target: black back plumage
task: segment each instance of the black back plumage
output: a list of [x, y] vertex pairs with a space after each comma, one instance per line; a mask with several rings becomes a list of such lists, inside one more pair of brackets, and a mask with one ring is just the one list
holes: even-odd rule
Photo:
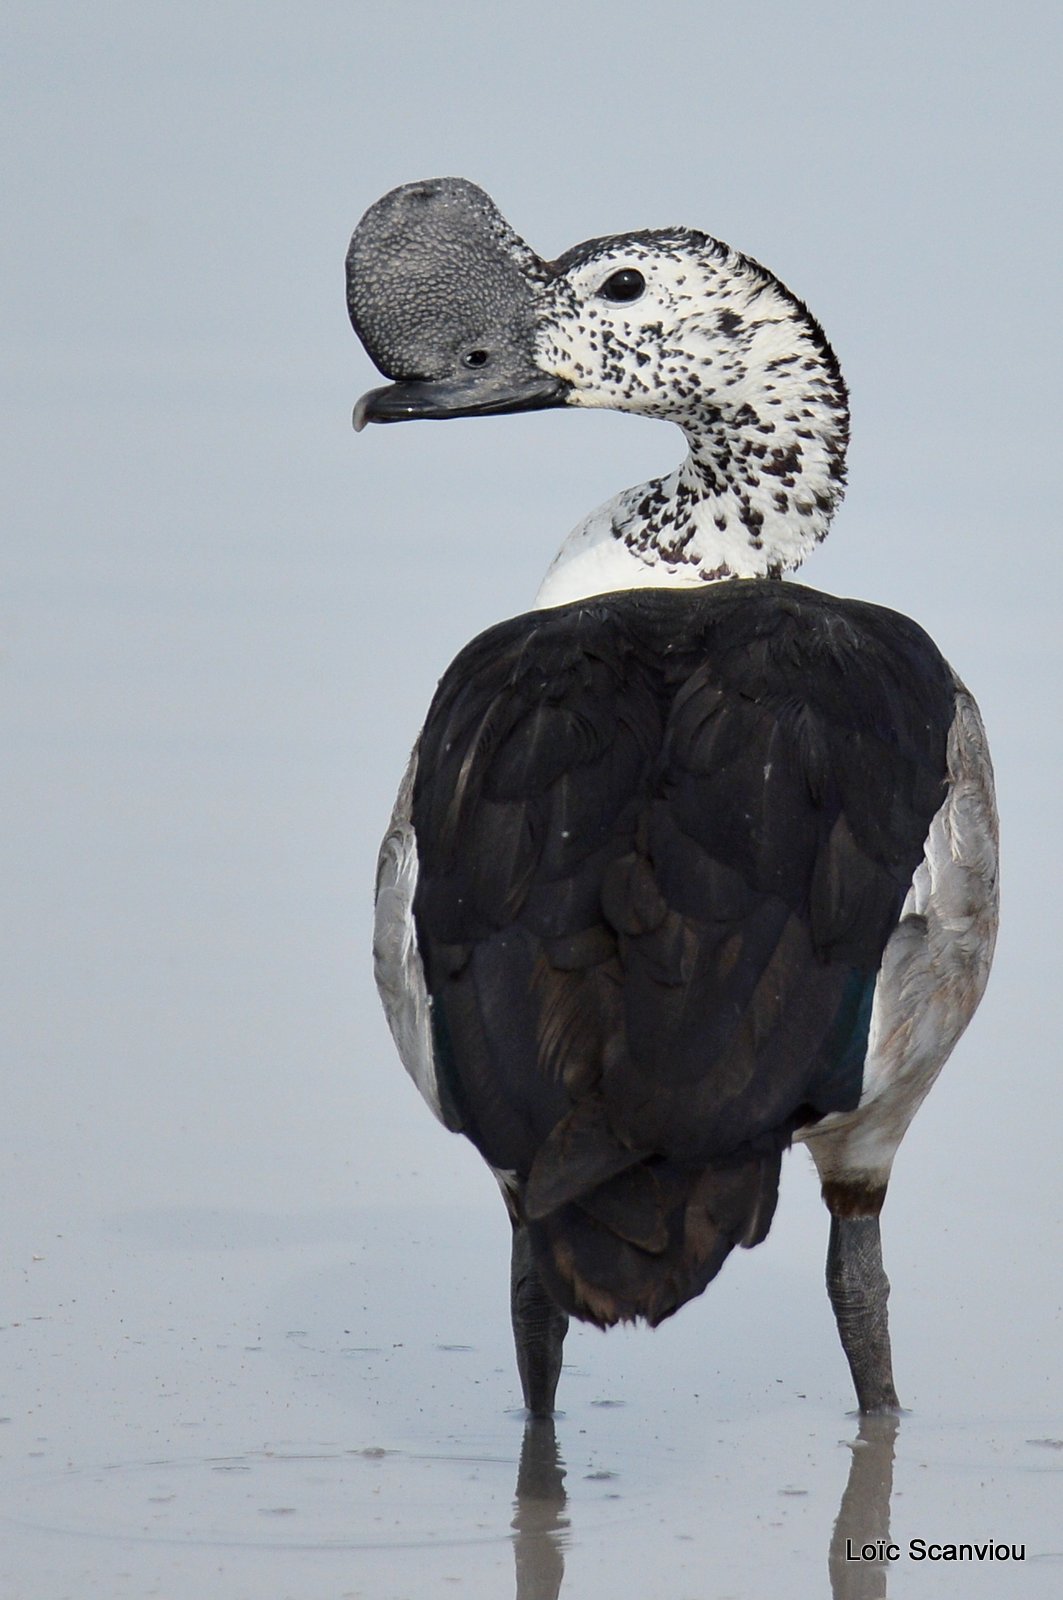
[[885, 609], [774, 581], [742, 581], [686, 592], [647, 588], [524, 615], [490, 629], [463, 650], [440, 683], [421, 737], [412, 809], [420, 862], [414, 913], [429, 994], [444, 1116], [499, 1170], [511, 1173], [544, 1280], [565, 1309], [601, 1324], [639, 1315], [655, 1324], [704, 1287], [733, 1247], [765, 1237], [776, 1200], [780, 1155], [798, 1126], [858, 1104], [876, 974], [946, 788], [946, 740], [954, 709], [954, 678], [919, 626]]

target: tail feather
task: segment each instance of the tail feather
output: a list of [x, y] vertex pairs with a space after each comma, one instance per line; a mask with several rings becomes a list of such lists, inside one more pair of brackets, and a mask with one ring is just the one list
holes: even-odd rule
[[710, 1165], [694, 1167], [657, 1158], [636, 1165], [527, 1224], [538, 1269], [552, 1297], [569, 1313], [603, 1327], [640, 1318], [655, 1326], [703, 1291], [736, 1245], [751, 1247], [767, 1237], [777, 1198], [781, 1156], [776, 1152], [746, 1154]]

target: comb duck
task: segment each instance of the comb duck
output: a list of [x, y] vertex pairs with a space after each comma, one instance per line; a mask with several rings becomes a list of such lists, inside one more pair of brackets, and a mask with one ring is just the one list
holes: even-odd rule
[[827, 1284], [861, 1412], [896, 1410], [878, 1221], [896, 1152], [908, 1125], [975, 1010], [987, 981], [996, 928], [997, 829], [990, 758], [976, 703], [925, 632], [902, 614], [786, 581], [824, 536], [843, 492], [848, 425], [847, 391], [834, 353], [813, 315], [769, 270], [701, 231], [676, 228], [594, 239], [547, 263], [517, 236], [483, 191], [460, 179], [405, 184], [367, 211], [348, 254], [348, 304], [357, 333], [389, 383], [359, 400], [354, 424], [599, 406], [672, 421], [684, 431], [688, 454], [673, 472], [615, 495], [566, 538], [530, 610], [479, 635], [443, 674], [405, 776], [379, 859], [375, 945], [377, 982], [401, 1058], [438, 1118], [473, 1141], [498, 1178], [513, 1225], [511, 1300], [518, 1366], [529, 1413], [552, 1413], [569, 1315], [603, 1326], [638, 1318], [655, 1326], [705, 1289], [734, 1247], [758, 1245], [771, 1227], [783, 1152], [796, 1140], [810, 1149], [830, 1215]]

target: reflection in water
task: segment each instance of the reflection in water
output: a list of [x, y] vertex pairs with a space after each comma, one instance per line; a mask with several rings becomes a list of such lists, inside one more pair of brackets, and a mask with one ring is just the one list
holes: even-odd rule
[[832, 1535], [828, 1560], [832, 1600], [882, 1600], [887, 1594], [888, 1563], [881, 1559], [859, 1560], [862, 1547], [888, 1544], [895, 1441], [900, 1419], [894, 1414], [861, 1417], [857, 1439], [852, 1444], [852, 1463]]
[[526, 1422], [518, 1471], [513, 1521], [516, 1577], [516, 1600], [558, 1600], [564, 1574], [564, 1543], [569, 1521], [562, 1513], [566, 1503], [564, 1467], [559, 1454], [553, 1420], [533, 1419]]
[[[894, 1455], [899, 1420], [896, 1415], [861, 1417], [857, 1438], [851, 1443], [852, 1461], [830, 1543], [828, 1560], [831, 1600], [886, 1600], [888, 1563], [880, 1559], [860, 1560], [862, 1548], [888, 1543]], [[564, 1575], [564, 1549], [570, 1524], [565, 1511], [564, 1470], [552, 1420], [530, 1420], [525, 1427], [517, 1480], [513, 1521], [517, 1600], [558, 1600]]]

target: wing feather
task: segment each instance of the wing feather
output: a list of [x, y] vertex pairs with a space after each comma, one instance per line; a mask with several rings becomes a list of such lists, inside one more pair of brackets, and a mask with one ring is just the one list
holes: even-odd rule
[[955, 684], [936, 649], [916, 625], [885, 610], [774, 582], [741, 582], [698, 591], [636, 591], [513, 619], [473, 641], [443, 679], [422, 734], [412, 810], [420, 865], [414, 908], [432, 1014], [439, 1077], [467, 1132], [493, 1166], [513, 1172], [552, 1288], [573, 1309], [602, 1321], [637, 1314], [657, 1320], [702, 1288], [732, 1246], [764, 1237], [774, 1204], [779, 1152], [802, 1124], [859, 1103], [874, 981], [943, 793]]

